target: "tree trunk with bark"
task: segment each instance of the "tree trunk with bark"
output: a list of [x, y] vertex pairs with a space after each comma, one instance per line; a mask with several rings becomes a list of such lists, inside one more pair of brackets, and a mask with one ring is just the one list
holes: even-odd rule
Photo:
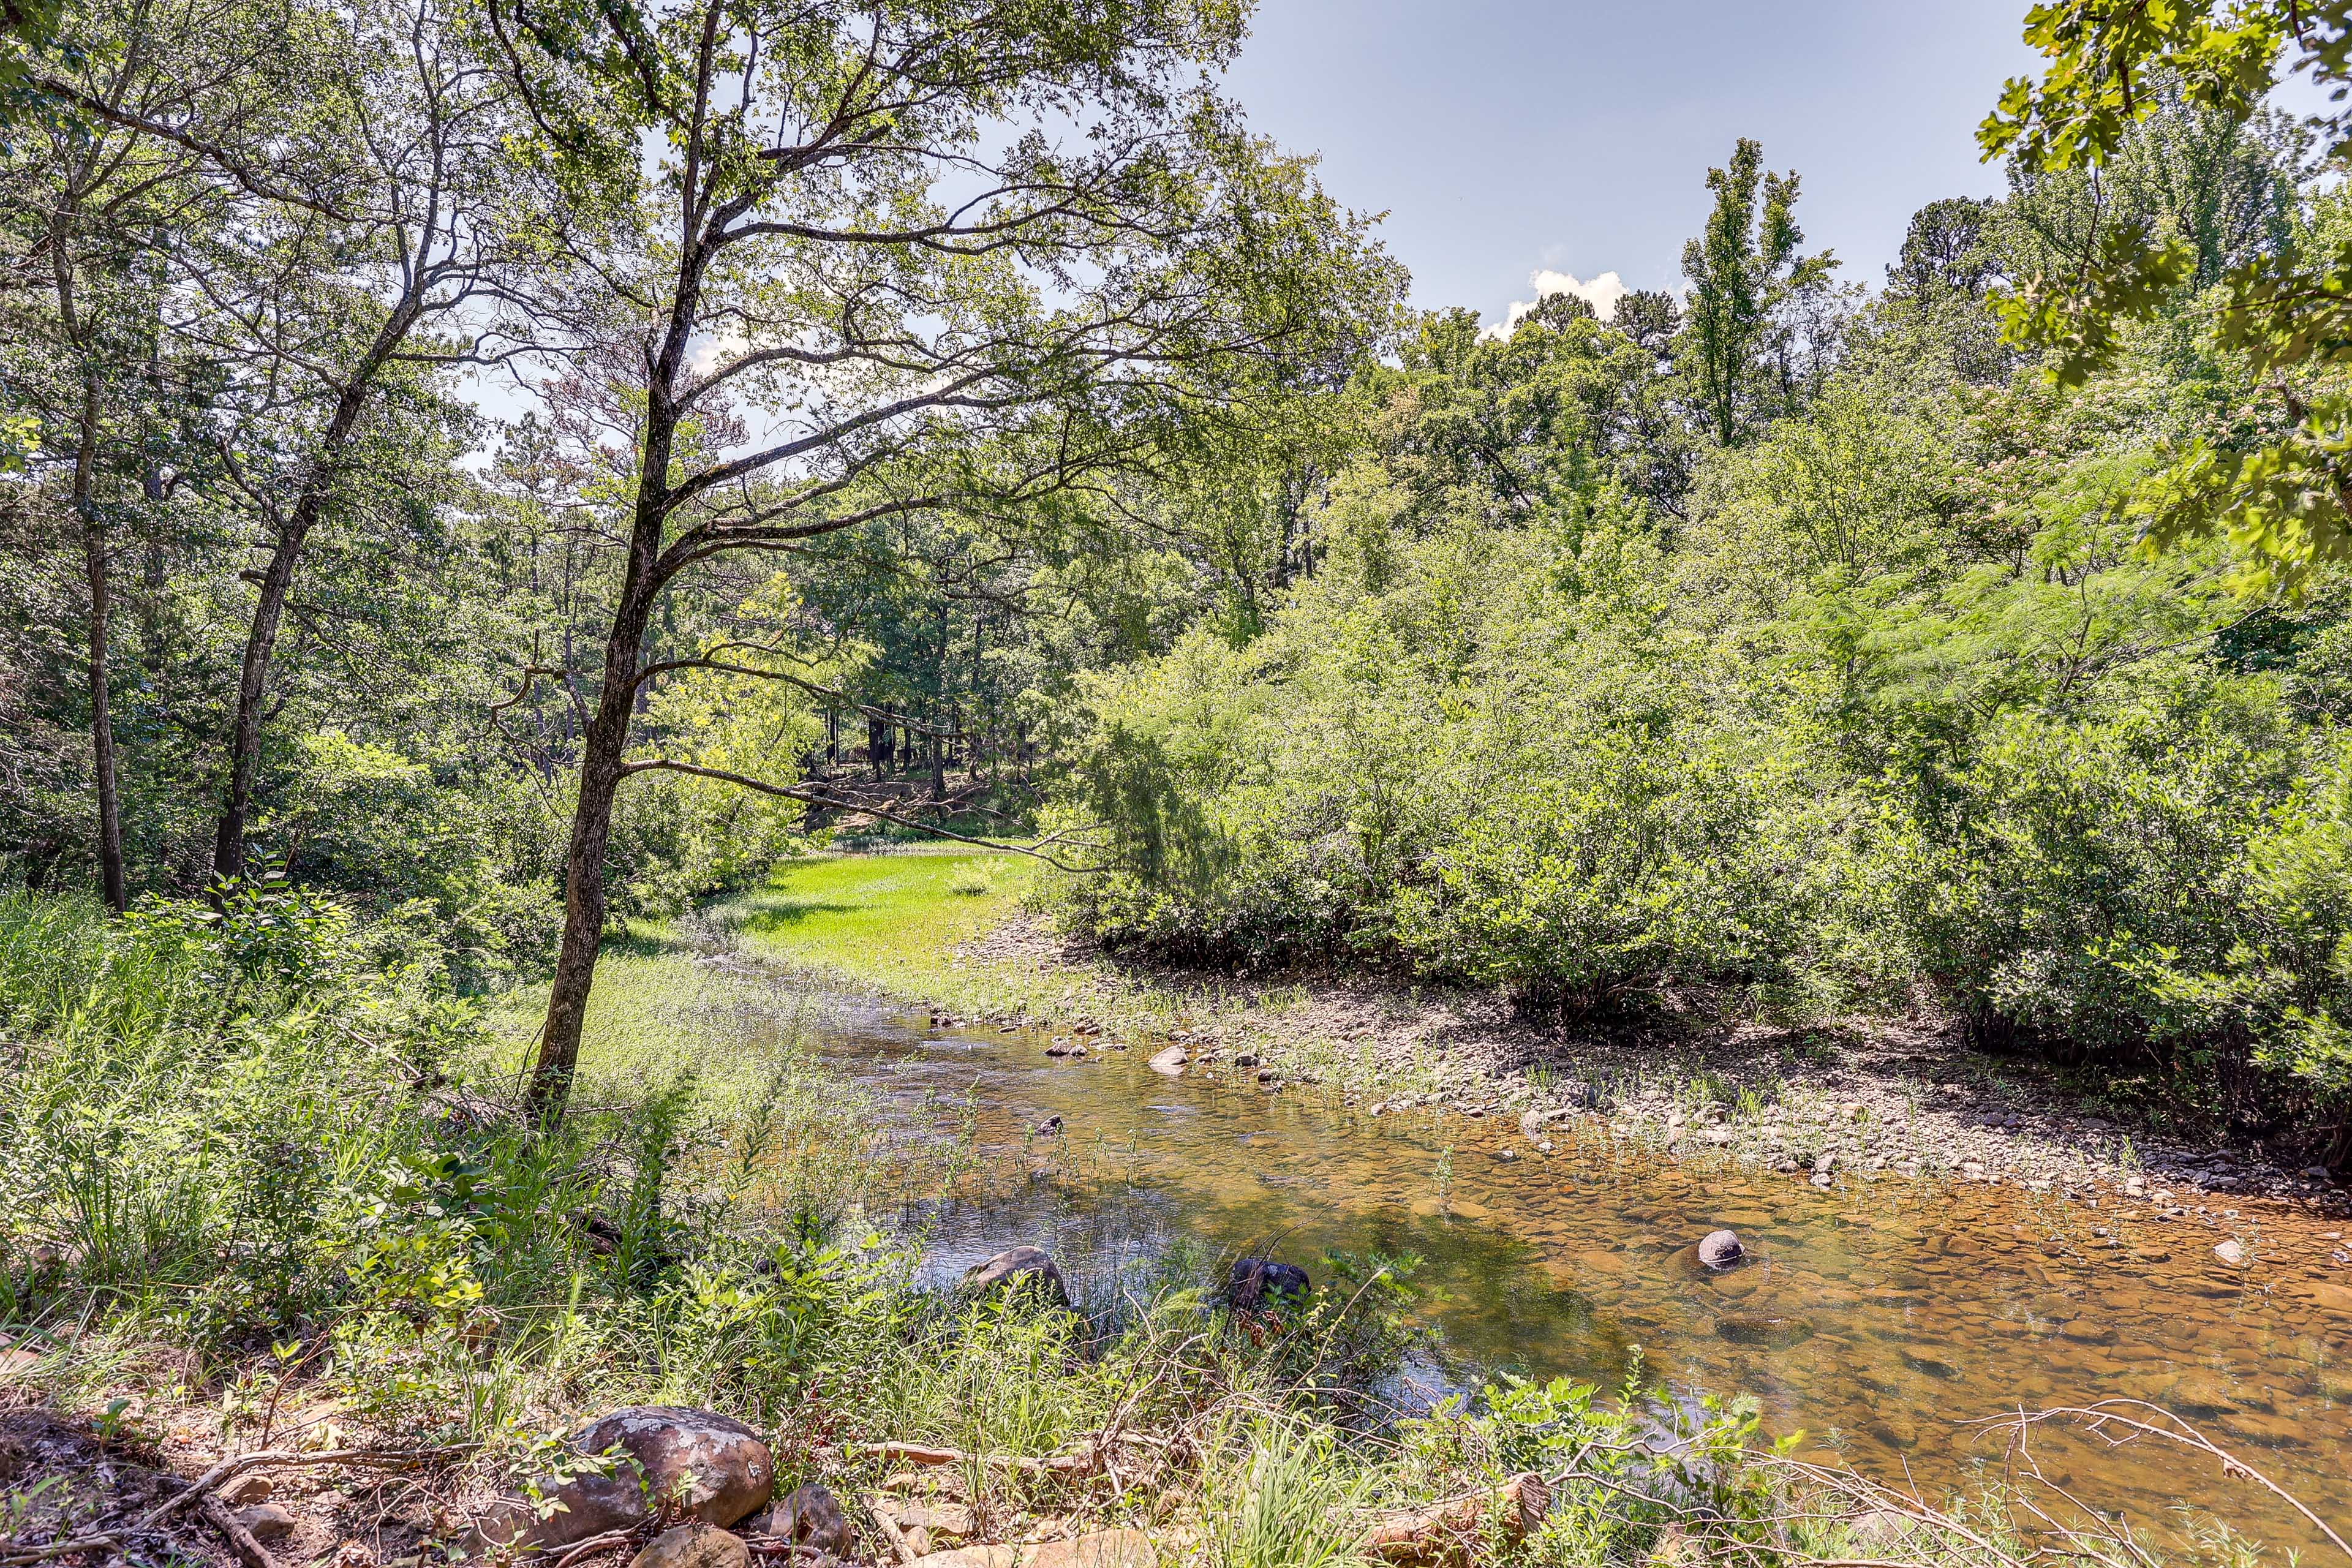
[[291, 584], [308, 537], [320, 517], [376, 382], [424, 314], [423, 285], [412, 281], [338, 393], [336, 403], [292, 510], [279, 521], [243, 654], [232, 726], [227, 787], [216, 829], [213, 868], [217, 879], [240, 879], [245, 870], [245, 839], [257, 767], [263, 707], [270, 665]]
[[91, 707], [91, 733], [98, 812], [98, 848], [103, 893], [110, 909], [119, 914], [127, 909], [126, 881], [121, 842], [114, 741], [110, 707], [108, 550], [94, 495], [103, 406], [101, 373], [79, 303], [73, 233], [81, 211], [81, 192], [78, 174], [53, 218], [49, 237], [59, 326], [79, 363], [80, 385], [71, 500], [81, 532], [89, 599], [87, 678]]
[[544, 1120], [559, 1118], [569, 1100], [608, 905], [604, 872], [614, 804], [623, 777], [640, 653], [651, 598], [634, 577], [619, 605], [608, 646], [603, 689], [584, 735], [578, 795], [566, 854], [564, 924], [530, 1099], [534, 1110]]
[[74, 505], [81, 524], [89, 600], [88, 675], [99, 825], [98, 844], [104, 899], [117, 915], [127, 910], [126, 876], [121, 846], [115, 749], [110, 706], [110, 566], [108, 544], [93, 496], [100, 416], [100, 385], [96, 367], [86, 367], [74, 481]]
[[281, 626], [286, 601], [309, 530], [307, 501], [279, 532], [264, 572], [243, 655], [232, 722], [226, 792], [216, 828], [213, 863], [215, 878], [225, 880], [241, 878], [245, 871], [245, 840], [257, 764], [263, 700], [276, 640]]

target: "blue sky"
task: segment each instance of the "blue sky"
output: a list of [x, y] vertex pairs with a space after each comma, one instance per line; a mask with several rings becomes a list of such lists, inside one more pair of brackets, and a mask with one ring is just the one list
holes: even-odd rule
[[2008, 77], [2032, 72], [2037, 57], [2019, 40], [2027, 0], [1684, 0], [1678, 4], [1517, 0], [1261, 0], [1251, 38], [1227, 82], [1256, 129], [1293, 149], [1322, 152], [1327, 188], [1359, 210], [1389, 211], [1383, 236], [1413, 273], [1416, 305], [1474, 305], [1491, 321], [1535, 293], [1529, 276], [1544, 268], [1586, 280], [1613, 269], [1629, 287], [1679, 288], [1679, 253], [1707, 211], [1705, 170], [1724, 162], [1739, 135], [1759, 138], [1769, 166], [1802, 174], [1799, 216], [1811, 248], [1834, 248], [1844, 278], [1879, 284], [1914, 210], [1937, 196], [1997, 194], [2000, 170], [1979, 163], [1972, 134]]

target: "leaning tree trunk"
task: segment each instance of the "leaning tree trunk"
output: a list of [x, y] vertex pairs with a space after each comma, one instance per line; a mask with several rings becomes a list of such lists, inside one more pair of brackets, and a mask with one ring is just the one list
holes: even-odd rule
[[341, 388], [299, 499], [278, 527], [243, 655], [231, 735], [228, 785], [216, 831], [213, 869], [219, 879], [240, 878], [245, 870], [245, 837], [257, 773], [263, 704], [269, 668], [290, 587], [308, 535], [320, 516], [376, 379], [422, 316], [425, 283], [413, 279]]
[[622, 597], [608, 644], [602, 691], [583, 738], [579, 790], [566, 857], [564, 924], [529, 1100], [541, 1119], [551, 1121], [562, 1115], [574, 1075], [608, 903], [604, 866], [632, 721], [638, 663], [653, 596], [644, 582], [633, 580]]
[[245, 839], [257, 764], [263, 702], [268, 671], [292, 579], [314, 510], [306, 500], [280, 531], [263, 576], [242, 659], [232, 729], [227, 790], [216, 828], [214, 865], [215, 877], [225, 881], [243, 877], [245, 869]]

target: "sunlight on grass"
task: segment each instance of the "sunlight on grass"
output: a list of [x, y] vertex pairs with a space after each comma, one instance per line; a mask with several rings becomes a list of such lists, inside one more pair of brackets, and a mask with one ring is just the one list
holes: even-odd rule
[[979, 852], [821, 857], [785, 862], [772, 874], [769, 887], [728, 900], [710, 912], [734, 931], [747, 950], [803, 965], [828, 968], [862, 980], [887, 984], [934, 974], [946, 949], [981, 935], [1013, 913], [1029, 869], [1013, 856]]

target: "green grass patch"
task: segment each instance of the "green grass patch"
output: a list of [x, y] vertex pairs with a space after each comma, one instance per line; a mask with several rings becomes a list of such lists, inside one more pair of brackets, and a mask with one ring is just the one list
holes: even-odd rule
[[1028, 867], [1015, 856], [982, 851], [814, 857], [784, 863], [772, 875], [768, 887], [725, 900], [710, 912], [715, 920], [733, 931], [751, 952], [898, 989], [924, 989], [936, 978], [952, 949], [982, 935], [1013, 913], [1027, 883]]

